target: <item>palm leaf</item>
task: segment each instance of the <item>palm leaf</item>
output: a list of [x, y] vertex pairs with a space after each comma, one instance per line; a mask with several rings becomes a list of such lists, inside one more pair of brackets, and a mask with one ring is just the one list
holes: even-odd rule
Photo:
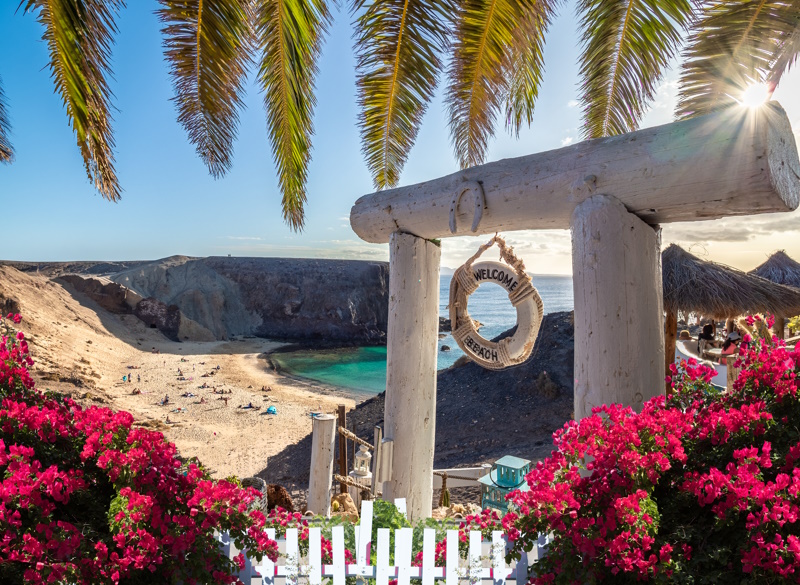
[[277, 165], [282, 196], [283, 217], [294, 230], [303, 228], [307, 173], [311, 153], [311, 137], [313, 133], [313, 109], [316, 104], [314, 93], [318, 59], [322, 43], [330, 21], [330, 15], [324, 0], [262, 0], [257, 17], [257, 34], [260, 50], [259, 80], [265, 91], [265, 105], [273, 154]]
[[214, 177], [222, 176], [231, 166], [232, 151], [239, 124], [239, 112], [243, 104], [244, 85], [252, 47], [251, 0], [160, 0], [163, 8], [157, 12], [163, 24], [165, 53], [170, 69], [179, 114], [178, 119], [188, 134], [198, 153]]
[[791, 31], [786, 33], [778, 40], [777, 45], [772, 57], [772, 65], [769, 74], [768, 79], [772, 92], [777, 87], [784, 73], [788, 71], [796, 62], [797, 58], [800, 53], [800, 0], [796, 0], [792, 3], [796, 20], [794, 27]]
[[679, 48], [682, 30], [690, 24], [693, 13], [692, 5], [689, 0], [579, 0], [580, 26], [583, 31], [583, 51], [581, 56], [582, 100], [584, 119], [583, 135], [588, 138], [608, 136], [636, 130], [648, 104], [652, 101], [655, 89], [669, 62]]
[[355, 0], [353, 10], [359, 14], [356, 21], [357, 84], [359, 104], [362, 110], [360, 126], [363, 152], [377, 189], [396, 186], [401, 172], [416, 138], [422, 119], [435, 90], [441, 68], [441, 55], [447, 46], [448, 22], [455, 10], [452, 0]]
[[77, 138], [88, 176], [102, 196], [110, 200], [119, 200], [121, 189], [114, 168], [114, 142], [111, 124], [111, 93], [106, 79], [110, 72], [109, 61], [113, 36], [117, 31], [114, 19], [124, 0], [22, 0], [26, 12], [36, 12], [38, 21], [44, 26], [43, 40], [47, 43], [50, 55], [49, 65], [57, 91], [61, 96]]
[[544, 36], [555, 13], [559, 0], [552, 3], [540, 2], [526, 16], [521, 22], [514, 37], [509, 72], [511, 77], [506, 102], [506, 128], [518, 137], [523, 122], [531, 126], [535, 103], [544, 70], [543, 50], [544, 46]]
[[[545, 26], [553, 9], [555, 2], [528, 0], [463, 0], [456, 27], [456, 40], [448, 72], [449, 84], [446, 99], [450, 121], [451, 137], [457, 158], [463, 168], [483, 163], [485, 159], [489, 139], [493, 137], [497, 117], [505, 105], [507, 114], [514, 122], [518, 112], [521, 120], [525, 117], [538, 90], [538, 81], [541, 76], [541, 57], [531, 58], [540, 48]], [[522, 51], [525, 41], [530, 42], [529, 53]], [[530, 68], [521, 72], [514, 69], [523, 65]]]
[[4, 92], [2, 86], [2, 80], [0, 77], [0, 162], [9, 163], [13, 161], [13, 150], [10, 141], [11, 126], [8, 115]]
[[[686, 51], [680, 82], [680, 94], [677, 112], [680, 118], [707, 113], [739, 103], [742, 92], [751, 84], [763, 82], [774, 75], [772, 71], [776, 61], [785, 62], [782, 72], [791, 60], [791, 39], [798, 23], [798, 2], [737, 0], [710, 2], [696, 22]], [[788, 50], [781, 54], [781, 47]]]

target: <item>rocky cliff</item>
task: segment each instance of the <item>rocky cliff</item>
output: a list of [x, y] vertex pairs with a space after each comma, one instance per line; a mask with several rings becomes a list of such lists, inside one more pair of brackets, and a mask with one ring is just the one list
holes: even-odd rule
[[235, 335], [252, 335], [299, 341], [323, 341], [353, 343], [381, 343], [385, 341], [388, 310], [388, 267], [387, 263], [340, 260], [211, 257], [207, 258], [173, 257], [141, 265], [110, 275], [110, 279], [134, 291], [143, 297], [156, 299], [169, 306], [174, 305], [189, 319], [208, 330], [218, 339], [225, 339]]

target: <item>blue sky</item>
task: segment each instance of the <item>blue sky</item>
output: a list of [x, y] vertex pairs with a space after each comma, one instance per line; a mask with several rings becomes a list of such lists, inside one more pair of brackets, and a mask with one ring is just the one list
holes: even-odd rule
[[[13, 260], [152, 259], [173, 255], [299, 256], [388, 259], [388, 247], [362, 243], [349, 227], [349, 209], [357, 197], [374, 190], [360, 151], [350, 13], [339, 10], [320, 63], [313, 160], [310, 169], [305, 232], [296, 234], [283, 224], [275, 170], [267, 138], [265, 115], [257, 86], [249, 86], [235, 153], [233, 169], [221, 180], [210, 177], [176, 120], [170, 81], [163, 57], [155, 0], [135, 0], [122, 12], [113, 56], [117, 171], [124, 189], [122, 201], [112, 204], [98, 196], [86, 178], [74, 136], [50, 78], [41, 29], [32, 16], [16, 13], [17, 1], [0, 3], [0, 54], [12, 57], [0, 62], [0, 71], [10, 108], [16, 163], [0, 166], [0, 200], [8, 228], [0, 250], [0, 258]], [[545, 50], [547, 69], [533, 125], [513, 139], [501, 127], [490, 149], [488, 161], [552, 149], [579, 140], [578, 65], [579, 46], [573, 9], [569, 5], [551, 27]], [[693, 252], [747, 269], [763, 261], [767, 253], [782, 248], [800, 261], [800, 214], [796, 213], [702, 224], [673, 224], [665, 229], [664, 240], [694, 246]], [[400, 181], [408, 185], [456, 171], [440, 92], [432, 104]], [[571, 273], [569, 232], [563, 231], [509, 233], [530, 270], [541, 273]], [[668, 74], [644, 126], [670, 122], [675, 99], [675, 74]], [[800, 128], [800, 77], [792, 71], [776, 94], [796, 128]], [[455, 238], [443, 242], [443, 265], [456, 267], [486, 238]]]

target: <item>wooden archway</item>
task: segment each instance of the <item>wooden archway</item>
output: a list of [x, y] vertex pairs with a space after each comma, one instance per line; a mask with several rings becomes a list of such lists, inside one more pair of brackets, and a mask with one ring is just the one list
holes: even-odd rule
[[[411, 518], [427, 517], [431, 511], [436, 398], [436, 357], [439, 291], [440, 238], [534, 229], [572, 229], [575, 306], [575, 418], [586, 416], [594, 405], [615, 402], [637, 406], [664, 389], [665, 365], [659, 224], [793, 210], [797, 208], [800, 189], [800, 161], [787, 115], [775, 101], [757, 110], [735, 109], [609, 138], [588, 141], [557, 150], [485, 164], [426, 182], [363, 196], [351, 209], [351, 226], [364, 241], [390, 244], [390, 289], [384, 434], [392, 449], [391, 477], [382, 490], [386, 498], [406, 497]], [[468, 188], [481, 196], [461, 197]]]

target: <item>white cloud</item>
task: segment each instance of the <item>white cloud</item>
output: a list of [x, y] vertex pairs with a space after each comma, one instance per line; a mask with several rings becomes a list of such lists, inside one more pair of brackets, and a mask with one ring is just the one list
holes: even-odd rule
[[566, 146], [572, 144], [574, 140], [574, 137], [570, 136], [567, 137], [561, 140], [561, 144], [562, 146]]
[[240, 241], [261, 241], [262, 239], [261, 237], [243, 236], [225, 236], [225, 238], [229, 240]]
[[579, 106], [580, 102], [576, 100], [570, 100], [567, 104], [568, 107], [570, 108], [574, 108], [578, 106]]

